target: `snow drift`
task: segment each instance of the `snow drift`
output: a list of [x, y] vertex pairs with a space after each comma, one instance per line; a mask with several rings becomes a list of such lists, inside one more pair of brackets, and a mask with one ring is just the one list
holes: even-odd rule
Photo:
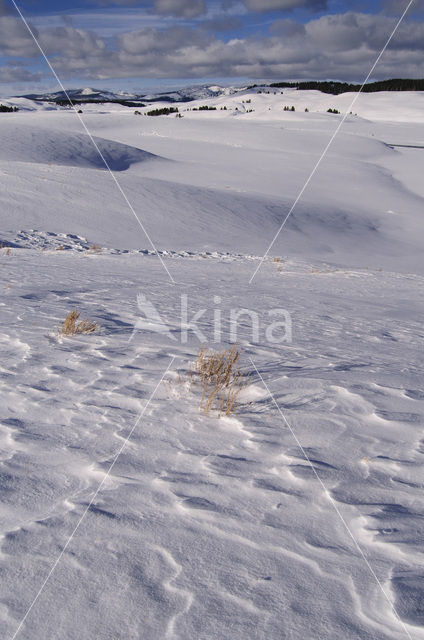
[[[48, 164], [97, 169], [106, 169], [105, 164], [89, 136], [83, 133], [69, 133], [62, 130], [48, 129], [43, 127], [23, 125], [19, 123], [8, 126], [6, 130], [2, 131], [0, 153], [0, 161], [27, 162], [39, 164]], [[157, 158], [154, 154], [117, 142], [95, 137], [96, 144], [112, 171], [125, 171], [133, 164], [143, 162]]]

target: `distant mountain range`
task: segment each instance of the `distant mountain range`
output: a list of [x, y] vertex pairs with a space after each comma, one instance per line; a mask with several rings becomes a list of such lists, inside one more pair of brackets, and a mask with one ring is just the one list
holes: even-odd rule
[[[225, 95], [232, 95], [243, 91], [257, 89], [290, 88], [301, 90], [317, 90], [324, 93], [336, 95], [348, 92], [358, 92], [362, 85], [327, 81], [309, 81], [305, 82], [279, 82], [268, 84], [255, 84], [248, 87], [197, 86], [184, 88], [167, 92], [133, 94], [124, 91], [114, 92], [90, 88], [76, 89], [68, 89], [67, 94], [63, 91], [40, 94], [29, 94], [22, 97], [41, 102], [52, 102], [62, 106], [69, 105], [69, 98], [74, 105], [92, 103], [114, 103], [130, 107], [142, 107], [150, 103], [164, 102], [171, 103], [183, 103], [197, 100], [214, 98]], [[365, 93], [387, 91], [424, 91], [424, 79], [392, 79], [384, 81], [369, 83], [361, 90]]]
[[47, 102], [53, 102], [59, 105], [69, 105], [69, 98], [74, 105], [93, 103], [114, 103], [132, 107], [141, 107], [148, 103], [159, 102], [182, 103], [200, 99], [204, 99], [218, 97], [222, 95], [231, 95], [241, 90], [233, 87], [207, 86], [190, 87], [173, 91], [147, 94], [133, 94], [126, 92], [114, 92], [89, 88], [77, 89], [69, 89], [66, 93], [62, 91], [40, 94], [28, 94], [22, 97], [36, 101]]

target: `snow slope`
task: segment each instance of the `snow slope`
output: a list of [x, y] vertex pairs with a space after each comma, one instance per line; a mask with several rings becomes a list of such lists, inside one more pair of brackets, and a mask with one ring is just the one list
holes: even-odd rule
[[[239, 100], [226, 112], [183, 112], [184, 119], [138, 117], [129, 109], [91, 107], [81, 116], [116, 170], [115, 175], [175, 282], [170, 279], [111, 176], [97, 160], [75, 114], [62, 110], [0, 114], [0, 195], [0, 288], [1, 402], [0, 411], [0, 626], [2, 638], [81, 640], [106, 639], [259, 640], [424, 638], [422, 521], [424, 396], [422, 383], [423, 247], [423, 187], [416, 166], [424, 150], [393, 146], [419, 144], [424, 138], [424, 122], [397, 121], [400, 96], [393, 96], [393, 120], [383, 120], [391, 105], [363, 96], [374, 119], [350, 116], [270, 253], [253, 282], [248, 282], [338, 123], [338, 115], [282, 112], [280, 95], [259, 95], [263, 113], [236, 113], [241, 96], [220, 96], [219, 101]], [[260, 320], [260, 335], [254, 336], [247, 316], [237, 325], [246, 384], [237, 413], [227, 419], [199, 413], [200, 385], [189, 375], [200, 341], [214, 343], [217, 313], [221, 319], [221, 344], [229, 344], [230, 311], [249, 308]], [[60, 339], [55, 328], [74, 307], [101, 325], [94, 335]], [[264, 334], [273, 309], [288, 310], [294, 327], [292, 341], [275, 345]], [[155, 305], [169, 333], [137, 329], [139, 293]], [[187, 296], [188, 318], [204, 309], [197, 326], [205, 337], [189, 332], [187, 343], [181, 340], [181, 296]], [[412, 98], [402, 95], [405, 113]]]
[[[264, 253], [340, 121], [340, 116], [323, 113], [287, 113], [282, 111], [279, 95], [260, 95], [255, 98], [272, 107], [267, 122], [255, 113], [183, 111], [184, 119], [137, 117], [129, 108], [102, 114], [98, 105], [82, 116], [93, 135], [108, 141], [101, 143], [113, 169], [131, 168], [119, 175], [119, 181], [153, 241], [163, 250], [214, 250], [256, 254]], [[422, 267], [420, 238], [423, 231], [421, 190], [411, 189], [408, 176], [416, 170], [415, 150], [387, 145], [419, 143], [424, 137], [422, 124], [392, 123], [383, 126], [350, 116], [273, 249], [275, 253], [306, 255], [334, 263], [420, 271]], [[102, 167], [90, 140], [81, 138], [81, 124], [73, 112], [60, 110], [54, 113], [40, 111], [32, 114], [34, 124], [28, 129], [28, 113], [3, 114], [5, 145], [3, 155], [6, 165], [0, 163], [10, 190], [19, 195], [13, 214], [16, 229], [37, 229], [82, 234], [97, 243], [115, 248], [140, 248], [139, 225], [105, 171], [86, 174], [86, 166]], [[32, 172], [30, 182], [9, 161], [30, 160], [38, 155], [40, 164], [24, 170]], [[10, 215], [10, 197], [6, 192], [2, 225], [5, 229]], [[151, 158], [146, 152], [174, 162], [140, 162]], [[65, 227], [55, 212], [66, 206]], [[407, 93], [403, 97], [406, 115], [411, 96]], [[108, 148], [112, 141], [128, 146]], [[38, 183], [37, 194], [31, 189], [34, 182]], [[369, 103], [373, 96], [359, 96]], [[264, 239], [258, 246], [258, 234]], [[116, 225], [118, 209], [120, 224]]]
[[132, 164], [156, 158], [147, 152], [112, 141], [95, 138], [96, 148], [89, 136], [85, 134], [68, 134], [62, 130], [40, 127], [19, 123], [9, 127], [3, 132], [0, 153], [0, 162], [20, 162], [84, 168], [93, 168], [105, 170], [105, 163], [100, 154], [99, 149], [112, 171], [126, 171]]

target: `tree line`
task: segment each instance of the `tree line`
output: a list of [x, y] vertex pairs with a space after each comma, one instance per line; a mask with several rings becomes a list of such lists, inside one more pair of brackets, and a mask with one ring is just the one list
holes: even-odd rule
[[[360, 92], [362, 85], [339, 82], [325, 81], [307, 81], [305, 82], [280, 82], [269, 84], [273, 88], [295, 88], [299, 90], [317, 90], [328, 94], [337, 95], [348, 92]], [[366, 84], [363, 88], [361, 92], [368, 93], [386, 91], [424, 91], [424, 79], [391, 79], [389, 80], [379, 81]]]

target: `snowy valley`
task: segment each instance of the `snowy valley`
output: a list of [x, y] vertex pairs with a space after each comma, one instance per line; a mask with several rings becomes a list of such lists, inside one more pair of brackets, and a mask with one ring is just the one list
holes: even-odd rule
[[[0, 284], [1, 402], [0, 413], [0, 631], [6, 640], [139, 640], [301, 640], [424, 639], [422, 522], [424, 517], [423, 255], [424, 233], [424, 92], [389, 92], [361, 95], [334, 95], [292, 90], [204, 91], [177, 105], [180, 117], [143, 115], [170, 102], [153, 102], [138, 111], [118, 104], [83, 104], [82, 112], [23, 97], [0, 100], [20, 111], [0, 114]], [[235, 338], [241, 351], [240, 364], [245, 382], [236, 411], [228, 416], [200, 412], [201, 389], [192, 370], [200, 344], [226, 349]], [[99, 325], [95, 333], [65, 337], [56, 329], [74, 308]], [[290, 216], [286, 217], [342, 119], [352, 109]], [[153, 305], [164, 325], [149, 324], [140, 298]], [[285, 330], [276, 336], [269, 330], [276, 310], [285, 317]], [[239, 319], [235, 336], [230, 332], [234, 313]]]

